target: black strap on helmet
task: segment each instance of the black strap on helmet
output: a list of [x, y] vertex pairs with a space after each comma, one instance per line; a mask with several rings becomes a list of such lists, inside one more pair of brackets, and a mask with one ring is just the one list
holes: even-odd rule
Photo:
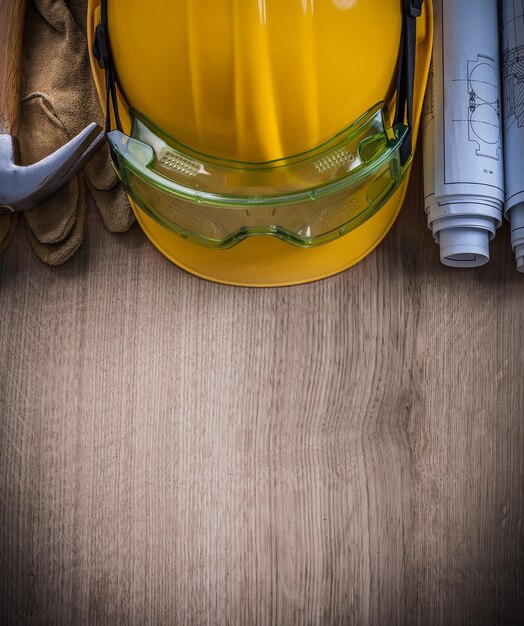
[[[403, 4], [402, 31], [399, 56], [397, 66], [397, 85], [395, 123], [407, 125], [408, 131], [400, 149], [400, 158], [403, 166], [412, 155], [412, 123], [416, 46], [416, 18], [421, 15], [424, 0], [401, 0]], [[106, 86], [106, 122], [105, 129], [106, 135], [111, 129], [111, 103], [117, 129], [123, 131], [118, 110], [116, 74], [110, 46], [108, 24], [107, 0], [101, 0], [101, 22], [96, 28], [93, 46], [93, 53], [101, 69], [105, 70]]]
[[400, 148], [400, 157], [402, 166], [406, 163], [412, 154], [412, 123], [416, 49], [416, 18], [421, 15], [424, 0], [403, 0], [404, 4], [401, 41], [397, 70], [397, 87], [395, 123], [406, 124], [408, 129], [406, 136]]
[[106, 87], [106, 113], [105, 134], [111, 131], [111, 102], [113, 110], [116, 126], [119, 131], [122, 131], [122, 125], [118, 109], [116, 79], [115, 69], [110, 46], [109, 40], [107, 0], [102, 0], [101, 5], [101, 21], [96, 28], [93, 46], [93, 53], [98, 63], [99, 67], [105, 71]]

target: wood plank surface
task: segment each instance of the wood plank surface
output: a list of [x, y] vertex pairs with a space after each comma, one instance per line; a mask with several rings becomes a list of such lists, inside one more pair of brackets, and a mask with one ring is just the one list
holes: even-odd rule
[[126, 235], [109, 235], [95, 212], [89, 211], [86, 240], [79, 254], [62, 268], [47, 268], [31, 253], [22, 227], [0, 262], [0, 605], [3, 624], [136, 625], [401, 625], [518, 624], [523, 614], [524, 430], [524, 278], [515, 271], [507, 224], [496, 235], [490, 264], [476, 271], [443, 268], [425, 223], [418, 163], [402, 215], [382, 245], [355, 268], [331, 279], [295, 288], [256, 290], [214, 285], [188, 275], [160, 256], [136, 226]]

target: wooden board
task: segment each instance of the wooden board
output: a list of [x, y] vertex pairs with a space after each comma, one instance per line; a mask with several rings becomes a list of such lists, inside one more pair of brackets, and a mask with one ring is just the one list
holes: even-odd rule
[[329, 280], [295, 288], [256, 290], [212, 285], [182, 272], [158, 254], [136, 227], [125, 236], [106, 233], [96, 212], [89, 211], [86, 240], [79, 254], [64, 267], [52, 269], [35, 260], [21, 227], [0, 263], [0, 594], [3, 622], [17, 624], [336, 625], [517, 624], [523, 608], [524, 430], [524, 278], [515, 271], [507, 224], [497, 233], [489, 266], [474, 271], [443, 268], [425, 222], [418, 165], [403, 212], [385, 242], [357, 267]]

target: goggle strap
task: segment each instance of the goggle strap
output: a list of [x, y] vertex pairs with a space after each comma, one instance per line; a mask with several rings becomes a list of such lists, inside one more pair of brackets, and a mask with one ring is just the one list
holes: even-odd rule
[[415, 69], [416, 46], [416, 18], [420, 16], [424, 0], [404, 0], [404, 8], [401, 41], [397, 72], [397, 87], [395, 124], [407, 124], [408, 131], [400, 149], [400, 159], [403, 166], [412, 155], [412, 123]]
[[[122, 126], [118, 106], [116, 74], [112, 57], [108, 33], [108, 21], [107, 0], [101, 0], [101, 21], [96, 28], [93, 46], [93, 53], [98, 62], [100, 68], [105, 71], [106, 94], [106, 109], [105, 132], [106, 136], [111, 130], [111, 108], [112, 108], [117, 129], [122, 132]], [[112, 155], [115, 161], [115, 155]]]

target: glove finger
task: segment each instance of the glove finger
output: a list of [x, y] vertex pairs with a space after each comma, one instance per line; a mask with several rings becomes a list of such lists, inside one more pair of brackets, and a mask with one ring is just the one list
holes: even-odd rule
[[112, 165], [110, 154], [109, 146], [107, 142], [102, 147], [85, 166], [84, 171], [87, 178], [91, 186], [101, 190], [111, 190], [119, 181], [118, 177]]
[[[54, 111], [51, 104], [43, 94], [32, 94], [23, 101], [19, 136], [21, 145], [21, 152], [24, 163], [39, 161], [51, 152], [68, 142], [70, 138]], [[80, 188], [76, 176], [47, 201], [25, 213], [26, 222], [37, 240], [44, 244], [55, 244], [67, 238], [76, 220], [76, 213], [79, 202]]]
[[83, 180], [79, 186], [79, 192], [77, 196], [77, 207], [75, 210], [75, 220], [66, 238], [58, 243], [42, 243], [28, 226], [27, 230], [28, 238], [35, 254], [45, 263], [52, 266], [60, 265], [67, 261], [77, 250], [82, 242], [84, 232], [85, 214], [85, 197]]
[[74, 19], [77, 25], [82, 33], [86, 33], [87, 29], [87, 0], [67, 0], [66, 4]]
[[[64, 0], [32, 0], [32, 3], [40, 15], [54, 31], [64, 34], [66, 30], [71, 29], [72, 21], [72, 16], [69, 8], [67, 4]], [[73, 27], [78, 28], [76, 21]]]
[[119, 183], [109, 190], [100, 190], [95, 187], [87, 180], [89, 190], [94, 200], [97, 205], [105, 226], [110, 232], [126, 232], [134, 222], [134, 215], [124, 189]]
[[13, 233], [15, 229], [17, 222], [17, 214], [11, 215], [4, 215], [0, 216], [0, 253], [2, 253], [7, 247], [11, 239]]
[[128, 230], [134, 221], [134, 215], [125, 192], [110, 162], [109, 146], [106, 145], [101, 149], [84, 169], [89, 190], [98, 208], [107, 229], [112, 232], [124, 232]]

